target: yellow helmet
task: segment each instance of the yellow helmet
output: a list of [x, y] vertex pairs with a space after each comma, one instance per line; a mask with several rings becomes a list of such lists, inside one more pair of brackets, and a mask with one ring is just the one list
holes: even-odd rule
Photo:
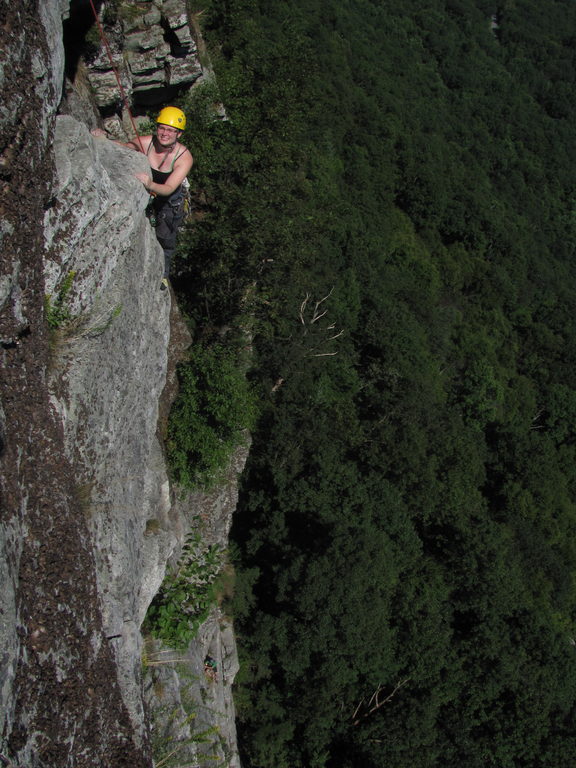
[[162, 109], [157, 118], [156, 123], [170, 126], [184, 131], [186, 124], [186, 117], [183, 111], [175, 107], [170, 106]]

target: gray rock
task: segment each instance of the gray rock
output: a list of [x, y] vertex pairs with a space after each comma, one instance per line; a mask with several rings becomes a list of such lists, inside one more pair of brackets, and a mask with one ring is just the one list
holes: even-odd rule
[[[232, 768], [240, 768], [236, 737], [235, 714], [232, 686], [239, 667], [235, 639], [230, 621], [215, 604], [186, 651], [177, 651], [155, 640], [148, 640], [146, 649], [145, 696], [157, 735], [156, 748], [160, 741], [166, 751], [178, 747], [180, 756], [196, 766], [219, 764]], [[214, 545], [226, 550], [231, 522], [238, 498], [238, 477], [244, 466], [249, 448], [249, 440], [247, 435], [245, 442], [238, 446], [232, 457], [225, 477], [220, 486], [212, 491], [187, 493], [177, 488], [171, 514], [177, 542], [170, 559], [170, 568], [176, 568], [183, 546], [190, 531], [195, 530], [201, 533], [200, 551], [206, 551]], [[216, 670], [204, 669], [207, 655], [216, 661]], [[196, 739], [195, 734], [207, 734], [202, 740]], [[162, 758], [162, 749], [155, 754], [157, 759]]]
[[133, 90], [135, 94], [139, 94], [143, 91], [155, 88], [161, 88], [167, 85], [167, 74], [163, 66], [163, 68], [137, 75], [134, 75], [133, 80], [134, 85]]
[[160, 47], [152, 49], [148, 51], [137, 53], [129, 53], [127, 57], [128, 65], [132, 74], [133, 89], [135, 92], [154, 87], [162, 87], [168, 85], [168, 76], [166, 62], [170, 49], [166, 43], [162, 43]]
[[[14, 23], [9, 45], [0, 53], [0, 84], [4, 84], [20, 70], [31, 73], [9, 105], [0, 106], [0, 128], [41, 162], [47, 178], [51, 169], [46, 159], [53, 157], [56, 175], [44, 223], [45, 293], [55, 295], [70, 271], [75, 273], [66, 303], [73, 318], [54, 333], [52, 368], [41, 367], [42, 387], [51, 386], [51, 402], [45, 404], [58, 437], [49, 441], [56, 462], [74, 469], [74, 485], [82, 495], [82, 527], [75, 518], [86, 555], [92, 546], [96, 570], [96, 583], [106, 635], [102, 637], [98, 604], [82, 628], [87, 656], [98, 658], [104, 646], [112, 648], [121, 697], [112, 673], [106, 709], [123, 700], [131, 717], [130, 744], [144, 745], [146, 727], [141, 685], [141, 623], [152, 598], [163, 579], [166, 561], [180, 548], [190, 524], [190, 510], [172, 510], [162, 448], [156, 435], [159, 405], [167, 376], [170, 293], [158, 291], [163, 262], [161, 250], [143, 212], [149, 196], [133, 173], [149, 170], [146, 159], [109, 141], [92, 138], [83, 122], [94, 123], [92, 109], [83, 110], [81, 100], [67, 105], [76, 116], [60, 115], [52, 135], [65, 72], [61, 20], [69, 13], [69, 0], [44, 0], [37, 5], [45, 38], [34, 50], [29, 43], [30, 29]], [[27, 487], [23, 487], [14, 510], [5, 513], [0, 526], [0, 582], [3, 586], [0, 619], [0, 726], [5, 733], [29, 731], [20, 755], [22, 765], [40, 766], [41, 735], [26, 728], [35, 719], [32, 707], [15, 718], [14, 678], [25, 674], [27, 648], [20, 639], [17, 576], [27, 531]], [[19, 251], [6, 248], [0, 271], [0, 307], [14, 329], [35, 322], [34, 334], [47, 334], [42, 321], [43, 288], [38, 268], [25, 264]], [[215, 609], [189, 653], [200, 668], [207, 652], [218, 655], [222, 674], [213, 690], [218, 719], [210, 722], [226, 731], [226, 749], [235, 754], [233, 711], [230, 687], [237, 665], [231, 630]], [[142, 0], [148, 9], [141, 19], [155, 31], [132, 41], [139, 51], [152, 50], [160, 71], [169, 63], [174, 83], [191, 82], [200, 66], [178, 58], [179, 74], [159, 26], [160, 0]], [[191, 500], [197, 514], [213, 515], [206, 542], [224, 541], [235, 498], [236, 465], [222, 493], [207, 499], [201, 494]], [[87, 75], [99, 106], [111, 106], [121, 98], [106, 54], [103, 50]], [[188, 45], [188, 29], [178, 25], [186, 14], [184, 0], [162, 4], [182, 45]], [[62, 740], [69, 744], [71, 765], [87, 743], [77, 746], [76, 710], [61, 728]], [[54, 670], [62, 679], [75, 676], [55, 633]], [[128, 94], [135, 87], [115, 35], [110, 40]], [[31, 127], [24, 121], [31, 93], [42, 106]], [[98, 741], [103, 752], [120, 737], [119, 727], [109, 728]], [[12, 220], [0, 219], [0, 244], [9, 241], [14, 231]], [[29, 314], [33, 268], [39, 288], [34, 316]], [[4, 444], [8, 422], [0, 404], [0, 453]], [[35, 203], [39, 212], [48, 199], [39, 179]], [[62, 610], [73, 611], [75, 594], [62, 595]], [[102, 765], [99, 754], [83, 753], [86, 765]], [[86, 580], [93, 584], [92, 558], [87, 556]], [[41, 230], [30, 253], [41, 253]], [[197, 687], [200, 696], [209, 694], [210, 681]], [[21, 143], [24, 134], [34, 134], [35, 142]], [[34, 666], [38, 690], [45, 683]], [[13, 4], [11, 19], [18, 21], [18, 4]], [[15, 444], [24, 456], [26, 441]], [[5, 162], [10, 163], [10, 147], [6, 147]], [[152, 38], [157, 46], [145, 48]]]
[[118, 115], [103, 119], [103, 128], [112, 139], [122, 142], [126, 142], [126, 134], [121, 120]]
[[[152, 741], [157, 762], [170, 751], [177, 749], [182, 764], [203, 768], [212, 765], [221, 765], [227, 768], [240, 768], [235, 725], [235, 709], [230, 689], [239, 666], [232, 626], [216, 606], [210, 615], [200, 629], [196, 638], [185, 651], [176, 651], [155, 640], [147, 640], [145, 660], [145, 677], [144, 688], [147, 707], [152, 712], [153, 732]], [[205, 667], [207, 656], [215, 662], [215, 668]]]
[[[94, 99], [98, 107], [103, 108], [110, 107], [116, 104], [120, 104], [122, 100], [122, 96], [115, 73], [111, 70], [101, 71], [90, 71], [88, 75], [89, 81], [93, 91]], [[126, 94], [130, 92], [132, 88], [132, 80], [129, 73], [123, 66], [122, 69], [118, 70], [123, 89]]]
[[[173, 98], [175, 89], [183, 89], [192, 86], [201, 79], [203, 73], [194, 37], [189, 27], [186, 0], [156, 0], [140, 13], [122, 18], [122, 24], [116, 25], [109, 41], [112, 52], [112, 64], [120, 74], [123, 87], [128, 97], [139, 103], [157, 104]], [[102, 47], [95, 59], [86, 63], [89, 83], [94, 93], [98, 108], [109, 109], [119, 104], [121, 97], [106, 49]], [[169, 42], [165, 39], [166, 29], [170, 29]]]
[[113, 40], [109, 40], [110, 54], [104, 46], [101, 47], [96, 57], [91, 60], [87, 68], [89, 73], [95, 70], [98, 71], [106, 71], [110, 70], [112, 65], [116, 68], [121, 67], [123, 62], [123, 50]]
[[164, 43], [164, 33], [161, 25], [157, 25], [149, 29], [141, 30], [133, 32], [126, 36], [123, 48], [127, 51], [148, 51], [152, 49], [159, 48]]
[[149, 51], [134, 53], [132, 52], [127, 55], [127, 58], [131, 72], [135, 75], [140, 75], [164, 69], [164, 61], [170, 49], [165, 42], [162, 46]]
[[145, 26], [151, 26], [159, 24], [161, 20], [161, 13], [158, 7], [152, 6], [149, 11], [148, 11], [143, 15], [142, 20]]
[[125, 34], [148, 27], [152, 27], [159, 24], [161, 20], [161, 14], [160, 9], [156, 3], [151, 4], [146, 8], [140, 8], [135, 12], [128, 14], [124, 14], [122, 18], [122, 27]]
[[68, 306], [74, 318], [59, 340], [53, 375], [54, 405], [64, 425], [65, 443], [70, 460], [79, 468], [81, 485], [89, 490], [90, 523], [106, 635], [113, 640], [122, 694], [136, 730], [143, 735], [144, 723], [140, 685], [141, 639], [139, 629], [149, 604], [164, 576], [164, 565], [173, 545], [171, 532], [161, 526], [154, 536], [147, 535], [147, 522], [152, 519], [167, 521], [169, 508], [168, 482], [161, 448], [157, 439], [158, 403], [165, 383], [169, 329], [169, 297], [159, 290], [163, 255], [143, 211], [149, 198], [142, 184], [133, 177], [135, 172], [149, 170], [144, 156], [103, 139], [94, 139], [83, 125], [65, 115], [57, 120], [54, 147], [57, 174], [56, 201], [45, 221], [46, 245], [45, 269], [47, 292], [55, 292], [67, 274], [75, 273]]
[[[64, 70], [64, 52], [62, 40], [62, 19], [68, 12], [69, 0], [49, 0], [39, 4], [39, 18], [44, 34], [44, 45], [36, 51], [31, 44], [32, 31], [25, 26], [23, 16], [20, 24], [6, 24], [6, 34], [0, 55], [0, 88], [4, 92], [16, 77], [21, 86], [20, 93], [10, 88], [10, 102], [0, 105], [0, 131], [11, 138], [12, 145], [3, 146], [2, 163], [4, 169], [9, 168], [17, 152], [24, 147], [38, 156], [47, 152], [51, 126], [60, 96]], [[18, 615], [16, 604], [16, 582], [24, 532], [16, 510], [4, 509], [0, 533], [0, 582], [2, 586], [2, 604], [0, 614], [0, 728], [4, 734], [8, 732], [13, 719], [14, 698], [12, 694], [12, 683], [21, 646], [17, 635]], [[3, 216], [0, 220], [0, 241], [3, 251], [3, 258], [0, 262], [0, 308], [5, 317], [10, 317], [12, 325], [23, 327], [28, 323], [20, 286], [21, 260], [17, 250], [5, 247], [14, 232], [14, 224]], [[37, 121], [32, 131], [37, 142], [32, 148], [24, 142], [26, 138], [22, 122], [27, 120], [27, 105], [31, 95], [42, 105], [42, 109], [34, 116]], [[0, 403], [0, 453], [4, 444], [4, 413]], [[31, 80], [25, 80], [23, 74], [30, 64]], [[3, 342], [16, 343], [14, 338], [5, 338]], [[11, 8], [11, 17], [20, 10]]]
[[181, 59], [167, 56], [168, 74], [169, 85], [182, 85], [188, 83], [192, 83], [202, 76], [202, 68], [196, 58]]
[[[22, 550], [22, 532], [14, 519], [0, 523], [0, 577], [2, 585], [2, 608], [0, 615], [0, 711], [3, 725], [14, 721], [15, 698], [12, 691], [20, 649], [20, 641], [18, 635], [19, 620], [17, 609], [17, 572], [12, 565], [19, 562]], [[0, 406], [1, 421], [4, 426], [4, 414]], [[4, 431], [2, 426], [2, 437]]]
[[184, 26], [175, 30], [174, 31], [175, 36], [178, 40], [178, 44], [181, 49], [185, 49], [187, 53], [192, 52], [196, 50], [196, 45], [188, 25], [184, 25]]
[[66, 79], [64, 96], [59, 106], [59, 114], [67, 114], [83, 122], [90, 129], [99, 127], [100, 121], [100, 114], [94, 102], [93, 90], [89, 86], [84, 65], [80, 64], [81, 71], [79, 71], [73, 83]]
[[171, 29], [176, 30], [188, 24], [188, 18], [186, 4], [183, 0], [165, 0], [162, 4], [162, 15], [166, 20]]

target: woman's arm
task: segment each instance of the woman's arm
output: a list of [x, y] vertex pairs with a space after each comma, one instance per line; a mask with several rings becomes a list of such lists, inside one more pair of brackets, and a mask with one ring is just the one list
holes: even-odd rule
[[190, 151], [186, 149], [176, 161], [172, 172], [164, 184], [160, 184], [153, 182], [151, 176], [144, 173], [138, 173], [134, 175], [143, 183], [145, 187], [150, 193], [163, 197], [170, 196], [181, 184], [192, 168], [193, 163], [193, 159]]

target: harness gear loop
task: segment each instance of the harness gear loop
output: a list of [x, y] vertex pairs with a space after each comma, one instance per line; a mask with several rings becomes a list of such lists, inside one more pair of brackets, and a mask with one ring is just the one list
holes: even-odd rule
[[102, 41], [106, 49], [112, 70], [114, 72], [119, 88], [121, 96], [128, 114], [136, 137], [141, 151], [144, 155], [144, 149], [133, 118], [128, 101], [117, 70], [113, 62], [112, 53], [108, 41], [94, 5], [93, 0], [89, 0], [99, 32]]

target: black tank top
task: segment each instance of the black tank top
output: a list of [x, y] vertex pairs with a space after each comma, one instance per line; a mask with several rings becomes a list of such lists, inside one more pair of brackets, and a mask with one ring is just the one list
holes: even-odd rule
[[162, 184], [166, 183], [167, 179], [171, 175], [172, 171], [163, 172], [158, 170], [151, 167], [152, 178], [155, 183]]
[[[187, 150], [185, 148], [173, 158], [170, 169], [167, 171], [161, 171], [152, 167], [151, 168], [152, 178], [153, 182], [160, 184], [164, 184], [172, 173], [176, 160]], [[173, 201], [182, 195], [182, 188], [181, 185], [168, 197], [161, 196], [159, 202], [164, 202], [169, 200]], [[153, 143], [153, 138], [148, 147], [146, 154], [148, 156]]]

